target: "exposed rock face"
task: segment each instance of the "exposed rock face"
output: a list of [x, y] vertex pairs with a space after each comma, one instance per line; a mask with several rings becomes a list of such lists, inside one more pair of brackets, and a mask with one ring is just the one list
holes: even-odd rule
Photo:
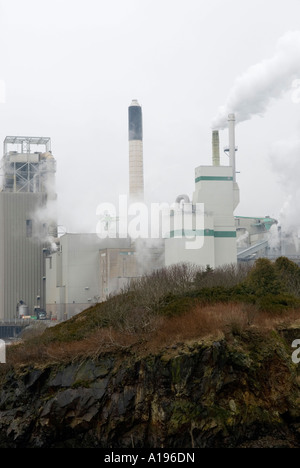
[[292, 363], [292, 340], [300, 337], [300, 330], [294, 329], [278, 333], [272, 332], [262, 335], [255, 331], [249, 332], [230, 340], [179, 344], [154, 355], [138, 358], [132, 354], [104, 356], [95, 361], [89, 360], [64, 366], [26, 367], [8, 372], [3, 379], [0, 390], [0, 448], [48, 448], [69, 447], [138, 448], [142, 447], [159, 448], [256, 447], [300, 447], [300, 390], [298, 380], [298, 366]]

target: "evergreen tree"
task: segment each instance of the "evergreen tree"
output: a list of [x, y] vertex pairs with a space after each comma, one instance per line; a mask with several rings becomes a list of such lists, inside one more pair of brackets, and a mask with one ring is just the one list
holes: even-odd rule
[[250, 293], [251, 293], [259, 297], [269, 295], [277, 295], [285, 293], [286, 289], [281, 279], [278, 271], [274, 264], [270, 260], [263, 258], [259, 258], [255, 263], [254, 267], [249, 274], [246, 282]]
[[285, 285], [286, 288], [289, 293], [300, 297], [300, 269], [298, 265], [289, 259], [285, 257], [279, 257], [275, 262], [275, 267], [280, 276], [282, 281]]

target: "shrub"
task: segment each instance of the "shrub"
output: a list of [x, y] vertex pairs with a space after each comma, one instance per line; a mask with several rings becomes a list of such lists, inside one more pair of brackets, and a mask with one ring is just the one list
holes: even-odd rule
[[288, 292], [293, 295], [300, 296], [300, 269], [297, 264], [285, 257], [279, 257], [275, 262], [275, 267], [282, 279]]
[[279, 294], [275, 295], [271, 294], [267, 294], [267, 295], [257, 298], [256, 303], [260, 310], [271, 312], [281, 312], [289, 308], [295, 308], [300, 306], [300, 300], [291, 295], [285, 294]]
[[[110, 329], [127, 336], [140, 333], [144, 335], [154, 329], [161, 317], [178, 317], [186, 313], [192, 308], [198, 305], [202, 306], [218, 304], [238, 303], [246, 305], [254, 317], [254, 310], [275, 312], [299, 306], [299, 301], [287, 286], [289, 280], [300, 278], [299, 267], [286, 259], [282, 258], [273, 263], [266, 259], [258, 259], [253, 268], [249, 272], [249, 265], [229, 265], [213, 270], [208, 267], [204, 270], [189, 264], [181, 264], [155, 271], [151, 274], [135, 280], [123, 293], [114, 295], [104, 302], [96, 305], [67, 321], [47, 330], [39, 339], [42, 344], [63, 343], [84, 340], [92, 333], [105, 329]], [[251, 316], [248, 321], [253, 322]]]
[[160, 269], [155, 271], [149, 275], [144, 275], [140, 278], [133, 280], [127, 289], [130, 293], [132, 302], [135, 307], [142, 307], [153, 312], [157, 312], [161, 305], [163, 298], [171, 294], [177, 295], [185, 293], [193, 288], [195, 276], [199, 267], [186, 263], [176, 265]]
[[208, 265], [205, 270], [203, 269], [196, 273], [194, 283], [195, 289], [209, 288], [218, 286], [223, 287], [229, 288], [237, 285], [243, 282], [246, 278], [248, 274], [251, 269], [250, 265], [246, 264], [231, 264], [213, 269]]
[[246, 285], [248, 289], [249, 294], [253, 294], [257, 297], [260, 297], [268, 295], [273, 295], [275, 296], [286, 292], [286, 289], [274, 264], [270, 260], [263, 258], [259, 258], [255, 263], [254, 267], [250, 272], [246, 280]]
[[171, 294], [166, 296], [161, 300], [160, 307], [158, 312], [160, 316], [167, 316], [172, 317], [180, 315], [184, 313], [193, 307], [197, 302], [195, 298], [186, 295], [184, 296], [180, 295], [178, 296]]

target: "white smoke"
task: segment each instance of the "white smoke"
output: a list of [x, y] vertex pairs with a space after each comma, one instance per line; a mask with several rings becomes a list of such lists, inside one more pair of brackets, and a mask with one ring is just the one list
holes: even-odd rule
[[[300, 214], [300, 187], [299, 183], [300, 167], [300, 140], [296, 139], [287, 141], [283, 140], [273, 143], [270, 152], [270, 160], [273, 171], [276, 173], [279, 184], [285, 194], [285, 199], [279, 213], [279, 223], [281, 227], [282, 236], [293, 244], [298, 252], [299, 246]], [[273, 236], [274, 243], [276, 240], [276, 233], [274, 229]]]
[[161, 269], [164, 265], [164, 243], [162, 239], [153, 239], [150, 238], [146, 239], [136, 239], [132, 242], [135, 249], [139, 276], [147, 275], [151, 273], [155, 270]]
[[280, 140], [273, 143], [270, 149], [269, 157], [273, 171], [277, 174], [278, 180], [286, 192], [290, 195], [296, 195], [300, 190], [299, 180], [300, 170], [300, 139], [291, 139], [289, 140]]
[[237, 248], [240, 249], [245, 248], [249, 246], [249, 233], [250, 232], [246, 231], [244, 233], [238, 236], [237, 241]]
[[56, 200], [47, 200], [47, 204], [42, 206], [38, 208], [32, 213], [32, 217], [34, 220], [34, 225], [33, 240], [39, 239], [40, 242], [48, 244], [52, 251], [53, 252], [57, 251], [57, 246], [56, 242], [57, 234], [57, 205]]
[[264, 115], [272, 101], [283, 96], [283, 94], [291, 89], [294, 80], [300, 77], [300, 30], [287, 33], [280, 38], [277, 44], [274, 56], [264, 60], [252, 66], [243, 74], [237, 78], [230, 92], [225, 105], [219, 108], [217, 115], [213, 121], [212, 128], [221, 130], [227, 126], [228, 114], [235, 113], [237, 123], [248, 120], [257, 115], [262, 116]]
[[278, 250], [280, 247], [281, 240], [281, 236], [280, 233], [278, 229], [278, 225], [272, 225], [270, 229], [268, 239], [268, 243], [271, 250], [271, 252], [278, 251]]

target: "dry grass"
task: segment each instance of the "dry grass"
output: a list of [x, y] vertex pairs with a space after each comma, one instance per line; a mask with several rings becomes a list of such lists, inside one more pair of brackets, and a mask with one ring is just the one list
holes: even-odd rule
[[109, 328], [98, 328], [87, 339], [65, 343], [52, 343], [46, 344], [37, 339], [25, 341], [21, 345], [8, 347], [7, 360], [10, 365], [60, 363], [89, 358], [97, 358], [101, 353], [123, 352], [132, 352], [137, 354], [154, 353], [165, 347], [181, 342], [192, 340], [200, 340], [206, 337], [233, 336], [240, 335], [246, 330], [254, 327], [262, 331], [272, 330], [280, 326], [288, 326], [300, 319], [300, 309], [291, 310], [282, 315], [258, 311], [255, 306], [231, 303], [233, 304], [219, 304], [208, 306], [197, 305], [181, 315], [174, 317], [153, 317], [151, 330], [146, 332], [135, 330], [131, 332], [126, 332]]
[[170, 345], [177, 342], [200, 339], [209, 336], [213, 336], [217, 337], [221, 334], [225, 335], [229, 333], [235, 334], [241, 332], [250, 326], [250, 311], [252, 320], [253, 310], [239, 304], [220, 304], [210, 306], [197, 306], [185, 313], [176, 317], [160, 319], [160, 324], [152, 338], [152, 344], [156, 343], [157, 345], [164, 346]]
[[258, 311], [256, 307], [251, 305], [231, 303], [233, 304], [218, 304], [210, 306], [197, 306], [185, 313], [179, 316], [170, 318], [159, 318], [156, 330], [149, 338], [145, 346], [145, 350], [154, 352], [164, 347], [187, 341], [195, 340], [196, 341], [209, 337], [213, 339], [219, 339], [220, 336], [231, 337], [239, 335], [242, 336], [243, 332], [250, 329], [256, 329], [263, 333], [283, 326], [286, 327], [290, 326], [298, 320], [300, 321], [300, 309], [295, 310], [291, 310], [281, 315], [274, 315], [274, 313]]
[[25, 340], [21, 343], [10, 346], [7, 350], [7, 365], [34, 364], [61, 363], [82, 360], [88, 358], [97, 358], [101, 353], [110, 352], [121, 349], [126, 350], [139, 341], [137, 334], [127, 334], [108, 328], [97, 329], [97, 330], [87, 338], [83, 340], [64, 343], [59, 343], [55, 342], [46, 344], [37, 339], [33, 342], [30, 340]]

